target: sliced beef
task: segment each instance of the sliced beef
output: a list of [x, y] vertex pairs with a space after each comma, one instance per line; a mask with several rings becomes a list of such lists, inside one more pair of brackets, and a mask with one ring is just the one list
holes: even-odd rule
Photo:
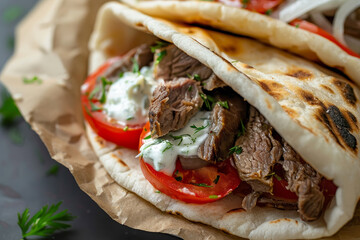
[[324, 196], [320, 189], [319, 184], [321, 180], [322, 176], [309, 165], [310, 164], [305, 163], [289, 144], [283, 141], [284, 148], [283, 161], [281, 161], [282, 166], [285, 171], [285, 177], [288, 184], [288, 189], [293, 192], [297, 194], [299, 198], [298, 203], [298, 210], [302, 219], [306, 221], [312, 221], [317, 219], [320, 215], [322, 211], [324, 203]]
[[117, 80], [119, 76], [120, 73], [128, 71], [132, 71], [133, 65], [134, 65], [134, 61], [139, 65], [139, 69], [140, 69], [145, 66], [149, 66], [153, 59], [154, 54], [151, 52], [149, 44], [143, 44], [138, 47], [131, 50], [117, 61], [112, 64], [106, 71], [104, 75], [108, 80], [113, 81]]
[[242, 147], [242, 153], [238, 154], [234, 153], [235, 164], [238, 170], [240, 178], [250, 184], [254, 192], [271, 192], [273, 184], [272, 179], [269, 175], [272, 171], [274, 165], [281, 158], [282, 152], [282, 147], [280, 142], [273, 137], [272, 132], [273, 129], [266, 120], [254, 107], [250, 107], [249, 120], [246, 126], [246, 130], [244, 135], [239, 137], [239, 138], [236, 142], [236, 146]]
[[259, 192], [253, 192], [245, 196], [242, 202], [242, 207], [247, 211], [248, 211], [255, 207], [257, 203], [259, 196], [260, 198], [261, 193]]
[[228, 106], [228, 109], [216, 103], [213, 109], [211, 117], [210, 134], [198, 150], [198, 156], [202, 159], [208, 161], [215, 162], [224, 160], [229, 157], [229, 150], [234, 144], [238, 129], [240, 128], [241, 122], [245, 120], [248, 109], [248, 104], [239, 95], [229, 88], [225, 89], [220, 89], [214, 92], [214, 98], [216, 102], [227, 102]]
[[196, 80], [202, 82], [204, 89], [208, 90], [212, 90], [219, 87], [224, 87], [225, 85], [213, 72], [210, 68], [207, 67], [197, 60], [191, 57], [175, 46], [172, 44], [157, 50], [155, 56], [155, 61], [159, 52], [166, 51], [165, 55], [160, 62], [156, 65], [155, 72], [155, 79], [161, 78], [166, 81], [170, 81], [179, 78], [183, 77], [196, 76]]
[[203, 103], [200, 93], [202, 93], [199, 83], [194, 80], [187, 78], [182, 78], [175, 81], [167, 82], [158, 86], [154, 91], [149, 110], [149, 118], [152, 137], [155, 138], [163, 136], [172, 131], [178, 130], [184, 127], [187, 123], [199, 110]]

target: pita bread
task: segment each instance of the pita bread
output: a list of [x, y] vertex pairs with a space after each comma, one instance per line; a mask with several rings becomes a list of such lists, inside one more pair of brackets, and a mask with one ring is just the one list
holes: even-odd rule
[[143, 176], [139, 167], [135, 151], [106, 144], [88, 128], [88, 135], [100, 160], [112, 178], [122, 186], [145, 199], [163, 211], [183, 216], [192, 221], [204, 223], [238, 236], [254, 239], [284, 239], [317, 238], [334, 234], [353, 216], [355, 207], [360, 195], [360, 188], [356, 187], [360, 179], [360, 164], [358, 143], [360, 139], [358, 118], [360, 120], [359, 89], [343, 77], [325, 68], [308, 61], [250, 39], [226, 34], [152, 18], [118, 3], [108, 3], [101, 9], [90, 45], [92, 51], [91, 64], [93, 70], [107, 58], [124, 53], [141, 43], [153, 41], [158, 38], [171, 42], [186, 53], [211, 68], [221, 79], [261, 112], [282, 137], [310, 164], [319, 172], [338, 186], [336, 196], [321, 218], [311, 223], [303, 222], [296, 211], [286, 211], [269, 208], [256, 208], [250, 212], [246, 212], [240, 208], [241, 202], [236, 196], [230, 195], [219, 201], [204, 205], [188, 204], [172, 199], [162, 193], [158, 193]]
[[181, 1], [171, 0], [162, 1], [160, 0], [153, 1], [149, 0], [120, 0], [123, 2], [148, 15], [173, 21], [210, 26], [214, 28], [233, 33], [252, 37], [277, 47], [300, 55], [314, 61], [320, 61], [328, 66], [336, 68], [342, 71], [360, 86], [360, 59], [349, 55], [332, 42], [316, 34], [291, 26], [286, 23], [270, 17], [243, 9], [227, 6], [221, 3], [210, 1], [182, 0]]

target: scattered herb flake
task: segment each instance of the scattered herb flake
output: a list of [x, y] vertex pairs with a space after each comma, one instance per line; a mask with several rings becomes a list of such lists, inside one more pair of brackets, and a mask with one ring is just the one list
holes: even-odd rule
[[216, 184], [217, 184], [220, 178], [220, 175], [217, 175], [217, 176], [214, 180], [213, 182]]
[[157, 56], [155, 64], [159, 64], [162, 59], [166, 56], [167, 52], [166, 50], [163, 50], [157, 54]]
[[205, 106], [207, 110], [212, 110], [213, 106], [215, 103], [215, 99], [212, 97], [203, 93], [200, 93], [200, 95], [204, 102]]
[[203, 183], [197, 184], [198, 183], [194, 183], [192, 184], [200, 187], [214, 187], [210, 185], [205, 184], [207, 183]]
[[35, 76], [31, 78], [28, 78], [24, 77], [23, 79], [23, 83], [26, 84], [34, 84], [32, 83], [42, 84], [42, 81], [39, 77]]
[[240, 62], [238, 60], [235, 60], [231, 61], [231, 63], [235, 63]]
[[282, 179], [281, 177], [276, 174], [274, 174], [274, 177], [279, 181], [283, 180]]
[[169, 136], [173, 138], [174, 140], [178, 140], [180, 139], [179, 143], [178, 144], [179, 146], [182, 142], [183, 141], [183, 137], [188, 136], [186, 137], [190, 137], [193, 143], [195, 143], [195, 139], [193, 138], [192, 138], [190, 134], [184, 134], [177, 136], [175, 136], [170, 134]]
[[270, 16], [273, 10], [271, 9], [267, 9], [269, 10], [266, 10], [265, 14], [269, 16], [269, 14]]
[[240, 121], [241, 127], [241, 128], [238, 133], [237, 136], [238, 137], [243, 136], [245, 134], [246, 130], [246, 129], [244, 125], [242, 120]]
[[155, 193], [161, 193], [161, 191], [157, 190], [156, 189]]
[[9, 94], [4, 90], [2, 92], [2, 105], [0, 108], [0, 115], [2, 115], [1, 124], [5, 126], [9, 126], [9, 125], [13, 124], [16, 119], [21, 116], [21, 115], [15, 103], [15, 102]]
[[229, 109], [229, 106], [227, 101], [218, 101], [217, 104], [218, 104], [222, 107], [226, 109]]
[[105, 77], [101, 77], [101, 96], [99, 102], [100, 100], [100, 103], [104, 104], [106, 101], [106, 86], [108, 85], [112, 85], [112, 82], [107, 80]]
[[9, 137], [10, 139], [14, 144], [21, 145], [24, 141], [23, 137], [20, 130], [18, 128], [14, 127], [13, 127], [9, 129]]
[[55, 164], [57, 165], [54, 165], [48, 170], [46, 174], [48, 176], [52, 176], [50, 175], [55, 176], [58, 174], [59, 170], [59, 165]]
[[298, 28], [299, 28], [299, 24], [296, 24], [295, 27]]
[[243, 150], [242, 151], [242, 147], [238, 146], [235, 146], [231, 148], [230, 149], [229, 155], [236, 153], [237, 154], [241, 154]]
[[122, 78], [124, 76], [124, 72], [120, 72], [118, 76], [120, 78]]
[[217, 199], [218, 197], [218, 195], [210, 195], [209, 198], [212, 199]]
[[161, 41], [156, 41], [156, 45], [150, 47], [152, 53], [155, 53], [157, 49], [159, 49], [167, 46], [169, 43]]
[[88, 100], [92, 100], [101, 90], [101, 87], [100, 86], [96, 86], [90, 93], [88, 97], [90, 99]]
[[71, 221], [76, 218], [76, 217], [68, 213], [68, 210], [64, 210], [60, 212], [56, 213], [58, 211], [59, 207], [63, 202], [58, 203], [50, 206], [46, 205], [40, 209], [37, 213], [30, 218], [30, 212], [27, 207], [22, 214], [18, 213], [18, 224], [21, 230], [22, 234], [22, 240], [23, 240], [30, 236], [35, 236], [48, 237], [52, 235], [56, 231], [66, 229], [71, 227], [71, 225], [63, 223], [66, 222]]
[[192, 91], [193, 86], [191, 84], [188, 89], [189, 92]]
[[127, 131], [129, 128], [130, 127], [126, 126], [123, 128], [123, 131]]
[[167, 141], [165, 141], [166, 145], [165, 149], [161, 152], [163, 153], [168, 150], [172, 148], [173, 146], [173, 144], [171, 142]]
[[194, 129], [195, 129], [194, 135], [195, 134], [199, 132], [209, 126], [209, 124], [205, 125], [207, 126], [202, 126], [198, 127], [195, 125], [189, 126]]
[[148, 136], [144, 138], [146, 140], [151, 139], [151, 135], [148, 135]]
[[98, 106], [92, 102], [90, 102], [91, 108], [91, 112], [98, 111], [102, 111], [103, 109], [103, 108]]
[[137, 73], [140, 74], [140, 72], [139, 65], [136, 59], [134, 58], [132, 58], [131, 61], [133, 62], [132, 71], [133, 73]]
[[4, 12], [3, 13], [3, 20], [8, 23], [16, 21], [23, 13], [24, 12], [22, 8], [18, 6], [11, 6], [7, 8], [6, 8]]
[[125, 120], [129, 121], [134, 119], [134, 117], [129, 117]]

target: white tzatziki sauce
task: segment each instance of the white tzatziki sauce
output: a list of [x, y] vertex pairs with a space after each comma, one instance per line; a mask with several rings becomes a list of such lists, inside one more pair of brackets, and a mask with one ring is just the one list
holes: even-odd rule
[[123, 76], [122, 76], [110, 86], [104, 106], [104, 110], [107, 116], [111, 119], [115, 119], [118, 123], [127, 125], [128, 124], [132, 125], [143, 124], [148, 120], [148, 112], [151, 96], [157, 84], [154, 79], [153, 74], [153, 67], [145, 67], [147, 66], [141, 68], [140, 72], [124, 72]]
[[158, 139], [144, 139], [144, 143], [140, 149], [140, 152], [138, 156], [142, 156], [145, 162], [149, 163], [157, 171], [161, 171], [171, 176], [175, 169], [175, 164], [178, 156], [196, 157], [198, 149], [208, 136], [211, 122], [210, 119], [211, 112], [200, 111], [193, 117], [190, 120], [184, 128], [180, 130], [172, 132]]

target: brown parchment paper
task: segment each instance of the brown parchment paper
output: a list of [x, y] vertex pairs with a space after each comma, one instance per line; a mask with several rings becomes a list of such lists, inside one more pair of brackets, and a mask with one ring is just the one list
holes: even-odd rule
[[[85, 192], [105, 211], [116, 221], [131, 227], [144, 230], [173, 234], [186, 239], [240, 239], [208, 226], [198, 223], [193, 223], [178, 216], [163, 213], [136, 195], [124, 189], [112, 180], [99, 162], [86, 137], [81, 110], [80, 99], [80, 87], [87, 75], [88, 53], [88, 42], [93, 26], [97, 10], [106, 0], [43, 0], [18, 27], [16, 33], [16, 50], [13, 57], [9, 60], [0, 77], [15, 99], [21, 112], [26, 120], [42, 139], [53, 159], [67, 167], [73, 175], [80, 188]], [[360, 211], [358, 207], [352, 220], [336, 235], [330, 239], [360, 239]], [[43, 80], [43, 84], [23, 84], [23, 78], [37, 76]]]

